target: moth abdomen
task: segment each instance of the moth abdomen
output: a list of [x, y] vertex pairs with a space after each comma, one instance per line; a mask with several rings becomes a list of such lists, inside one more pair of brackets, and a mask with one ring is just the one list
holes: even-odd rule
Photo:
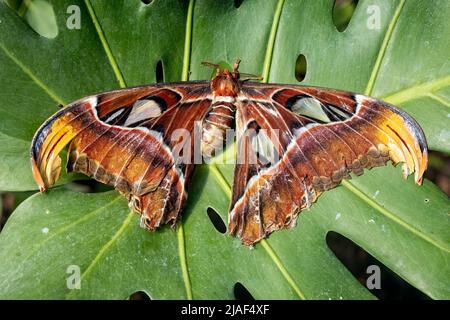
[[202, 126], [202, 142], [201, 144], [202, 154], [207, 157], [214, 156], [218, 151], [223, 149], [223, 143], [226, 132], [226, 130], [230, 129], [234, 120], [235, 106], [229, 102], [220, 101], [213, 103], [211, 109], [204, 119]]

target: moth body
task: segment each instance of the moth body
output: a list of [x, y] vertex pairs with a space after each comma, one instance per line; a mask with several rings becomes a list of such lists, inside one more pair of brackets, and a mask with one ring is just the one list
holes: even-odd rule
[[237, 64], [234, 69], [231, 73], [228, 69], [222, 70], [217, 69], [217, 74], [211, 82], [212, 100], [211, 107], [204, 120], [202, 126], [202, 139], [201, 146], [202, 154], [207, 157], [211, 157], [214, 156], [216, 150], [222, 150], [224, 138], [227, 130], [231, 129], [236, 111], [235, 100], [241, 89], [241, 85], [239, 79], [239, 74], [237, 71]]
[[231, 129], [234, 118], [236, 108], [233, 102], [232, 102], [218, 100], [214, 102], [213, 101], [210, 112], [206, 116], [202, 124], [202, 140], [201, 144], [202, 154], [206, 157], [214, 156], [216, 150], [220, 150], [222, 148], [224, 139], [226, 135], [227, 130]]

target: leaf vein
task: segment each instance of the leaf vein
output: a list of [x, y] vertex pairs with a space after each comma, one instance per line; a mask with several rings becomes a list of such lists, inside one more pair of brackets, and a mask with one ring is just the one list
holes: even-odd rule
[[89, 0], [85, 0], [85, 3], [92, 21], [94, 25], [100, 40], [107, 56], [109, 62], [118, 81], [121, 88], [125, 88], [127, 86], [117, 62], [112, 52], [109, 44], [102, 29], [94, 10]]
[[450, 107], [450, 102], [449, 102], [445, 100], [441, 97], [433, 93], [429, 93], [427, 96], [443, 105], [447, 107]]
[[0, 44], [0, 47], [7, 57], [17, 65], [22, 71], [25, 74], [37, 85], [46, 93], [47, 93], [50, 98], [59, 104], [65, 105], [64, 101], [49, 88], [38, 78], [19, 60], [2, 44]]
[[391, 94], [382, 98], [384, 100], [395, 105], [399, 105], [405, 102], [413, 100], [427, 95], [435, 92], [450, 85], [450, 75], [445, 77], [434, 80], [434, 81], [417, 84], [407, 88]]
[[265, 55], [264, 63], [263, 68], [263, 78], [262, 82], [267, 82], [269, 76], [273, 55], [273, 51], [276, 37], [281, 14], [284, 4], [284, 0], [279, 0], [276, 8], [269, 37], [267, 48]]
[[370, 96], [373, 90], [374, 85], [379, 73], [381, 66], [382, 61], [386, 52], [386, 50], [400, 15], [405, 3], [405, 0], [401, 0], [399, 4], [389, 25], [381, 46], [378, 55], [373, 69], [366, 88], [365, 93], [366, 95]]
[[[187, 262], [184, 229], [180, 221], [177, 231], [177, 240], [179, 257], [183, 280], [185, 287], [187, 297], [190, 301], [193, 297], [193, 296], [189, 273], [188, 263]], [[187, 81], [189, 77], [190, 58], [191, 52], [191, 44], [193, 21], [193, 12], [194, 4], [195, 0], [190, 0], [189, 2], [186, 22], [185, 41], [184, 51], [183, 58], [183, 65], [181, 77], [181, 81]]]
[[[112, 200], [105, 205], [101, 207], [95, 209], [88, 213], [83, 215], [82, 217], [67, 225], [59, 229], [47, 237], [40, 243], [36, 244], [35, 249], [30, 252], [16, 268], [16, 272], [19, 272], [30, 258], [31, 257], [42, 248], [43, 245], [53, 238], [74, 227], [82, 222], [87, 220], [110, 206], [122, 197], [118, 196]], [[1, 287], [8, 279], [5, 280], [0, 286]], [[34, 197], [39, 196], [37, 193]]]
[[[107, 255], [106, 254], [110, 249], [113, 244], [118, 240], [125, 230], [126, 228], [130, 223], [135, 213], [131, 211], [132, 212], [129, 212], [127, 216], [123, 222], [120, 227], [107, 243], [101, 247], [98, 253], [92, 261], [80, 276], [80, 284], [84, 278], [92, 271], [95, 266], [99, 264], [99, 262], [103, 256]], [[71, 291], [66, 297], [70, 296]]]
[[[306, 299], [305, 295], [303, 294], [298, 285], [289, 273], [287, 269], [284, 265], [280, 258], [278, 257], [273, 249], [269, 244], [267, 240], [263, 239], [261, 241], [261, 245], [269, 256], [290, 286], [294, 291], [302, 300]], [[231, 195], [231, 187], [225, 179], [215, 163], [211, 163], [210, 168], [214, 169], [212, 171], [216, 180], [225, 191], [229, 195]]]
[[358, 188], [352, 183], [344, 180], [341, 184], [344, 186], [365, 202], [386, 217], [398, 224], [402, 226], [417, 236], [430, 243], [443, 251], [450, 252], [450, 248], [448, 248], [441, 244], [436, 240], [426, 235], [418, 229], [400, 218], [390, 211], [382, 206], [371, 198]]

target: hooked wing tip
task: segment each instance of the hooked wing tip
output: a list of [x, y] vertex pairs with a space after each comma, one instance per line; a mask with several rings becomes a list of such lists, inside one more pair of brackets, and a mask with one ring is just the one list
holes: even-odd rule
[[422, 185], [423, 181], [424, 172], [426, 171], [428, 162], [428, 154], [427, 149], [424, 149], [424, 150], [421, 156], [421, 160], [418, 164], [418, 168], [416, 168], [415, 175], [415, 181], [418, 185]]
[[404, 162], [403, 171], [405, 177], [414, 172], [414, 179], [416, 184], [421, 185], [423, 181], [423, 176], [428, 164], [428, 155], [426, 138], [422, 129], [418, 123], [407, 113], [391, 105], [384, 103], [383, 105], [392, 112], [387, 121], [386, 124], [387, 131], [390, 137], [395, 142], [387, 144], [392, 148], [390, 154], [394, 164], [400, 162]]
[[45, 191], [46, 189], [46, 187], [41, 175], [40, 171], [38, 167], [34, 158], [31, 159], [32, 172], [34, 179], [36, 182], [39, 188], [39, 190], [41, 193]]
[[58, 112], [46, 121], [37, 131], [32, 141], [30, 153], [32, 172], [34, 178], [41, 192], [45, 191], [49, 187], [53, 185], [60, 176], [61, 166], [61, 158], [59, 154], [64, 147], [72, 140], [75, 134], [73, 126], [69, 124], [70, 120], [73, 116], [71, 113], [63, 112]]

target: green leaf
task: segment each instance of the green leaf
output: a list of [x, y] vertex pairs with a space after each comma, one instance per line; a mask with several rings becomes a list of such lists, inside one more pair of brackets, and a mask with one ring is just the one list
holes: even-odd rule
[[[165, 81], [209, 78], [211, 70], [199, 67], [201, 61], [225, 61], [231, 64], [236, 57], [242, 58], [241, 71], [262, 75], [269, 82], [295, 83], [295, 63], [301, 53], [307, 60], [305, 83], [365, 93], [396, 103], [416, 117], [424, 129], [431, 148], [449, 152], [448, 117], [450, 66], [447, 62], [450, 5], [444, 1], [431, 5], [426, 1], [360, 1], [346, 30], [340, 34], [332, 22], [332, 3], [328, 1], [244, 1], [238, 9], [232, 1], [172, 1], [154, 1], [147, 5], [139, 1], [52, 1], [59, 32], [53, 40], [38, 36], [7, 6], [0, 4], [0, 155], [0, 169], [11, 168], [0, 176], [0, 190], [30, 189], [32, 185], [26, 154], [33, 132], [60, 102], [66, 103], [91, 93], [118, 87], [154, 82], [157, 62], [162, 61]], [[128, 211], [125, 200], [115, 192], [83, 194], [59, 188], [30, 197], [17, 208], [0, 234], [0, 298], [98, 298], [123, 299], [140, 289], [154, 298], [233, 299], [233, 285], [240, 281], [256, 299], [370, 299], [375, 297], [352, 276], [328, 248], [324, 238], [329, 231], [335, 231], [352, 240], [408, 282], [432, 298], [449, 298], [450, 223], [448, 198], [428, 180], [421, 187], [401, 178], [400, 168], [389, 166], [372, 170], [325, 193], [312, 208], [301, 213], [296, 228], [275, 233], [252, 249], [242, 246], [238, 240], [216, 230], [207, 215], [208, 207], [215, 209], [226, 223], [233, 166], [213, 164], [197, 167], [190, 189], [188, 205], [177, 231], [166, 227], [152, 233], [139, 228], [138, 217]], [[81, 30], [67, 30], [66, 10], [69, 3], [81, 7]], [[368, 29], [369, 6], [378, 6], [380, 14], [379, 28]], [[81, 269], [80, 289], [68, 289], [73, 264]]]

